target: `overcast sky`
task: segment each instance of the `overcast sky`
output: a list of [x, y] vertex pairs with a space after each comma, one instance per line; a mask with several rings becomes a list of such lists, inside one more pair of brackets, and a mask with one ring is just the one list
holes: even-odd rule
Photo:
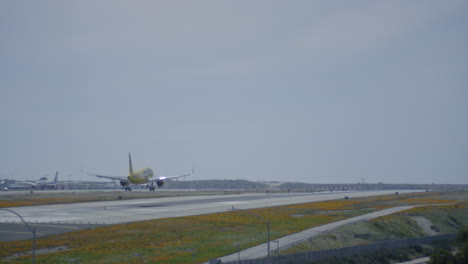
[[361, 182], [361, 178], [370, 183], [468, 183], [468, 1], [437, 1], [148, 1], [23, 1], [3, 0], [0, 6], [0, 178], [33, 179], [59, 171], [63, 180], [95, 180], [92, 176], [81, 174], [80, 170], [112, 175], [126, 175], [128, 171], [128, 152], [132, 153], [134, 168], [150, 167], [159, 175], [173, 175], [188, 172], [194, 165], [197, 173], [192, 179], [247, 179], [257, 181], [295, 181], [313, 183]]

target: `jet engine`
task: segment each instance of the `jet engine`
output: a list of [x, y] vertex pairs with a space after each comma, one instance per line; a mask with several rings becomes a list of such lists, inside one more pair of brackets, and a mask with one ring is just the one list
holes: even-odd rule
[[163, 180], [157, 180], [156, 182], [158, 187], [162, 187], [164, 184]]
[[121, 186], [126, 187], [128, 187], [130, 184], [128, 180], [120, 180], [120, 182]]

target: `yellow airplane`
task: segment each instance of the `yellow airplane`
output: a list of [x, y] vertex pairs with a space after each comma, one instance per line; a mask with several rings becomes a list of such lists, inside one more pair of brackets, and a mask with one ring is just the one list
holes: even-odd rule
[[[158, 187], [162, 187], [164, 184], [164, 180], [173, 179], [189, 176], [194, 174], [194, 168], [191, 173], [187, 174], [172, 176], [165, 176], [155, 177], [153, 171], [149, 168], [145, 168], [133, 171], [131, 156], [129, 152], [129, 174], [127, 177], [123, 176], [109, 176], [87, 173], [91, 175], [95, 176], [99, 178], [103, 178], [115, 180], [119, 180], [122, 187], [125, 187], [125, 191], [131, 191], [130, 184], [139, 185], [144, 185], [149, 188], [150, 191], [155, 191], [154, 181]], [[148, 185], [149, 182], [152, 185]]]

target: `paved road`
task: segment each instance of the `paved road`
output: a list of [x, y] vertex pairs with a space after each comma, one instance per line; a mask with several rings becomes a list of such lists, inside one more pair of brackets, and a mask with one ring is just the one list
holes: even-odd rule
[[[223, 195], [171, 197], [144, 199], [107, 201], [70, 204], [35, 206], [29, 206], [9, 208], [20, 214], [28, 223], [53, 225], [66, 224], [76, 227], [83, 225], [115, 224], [156, 219], [223, 212], [229, 210], [234, 206], [239, 209], [250, 209], [328, 200], [343, 199], [345, 195], [351, 198], [358, 197], [392, 194], [396, 191], [363, 191], [361, 192], [337, 192], [315, 193], [274, 193], [270, 194], [260, 193], [235, 194]], [[2, 223], [13, 223], [22, 224], [19, 218], [12, 213], [0, 210], [0, 242], [6, 237], [14, 237], [15, 232], [8, 233], [9, 227]], [[61, 229], [62, 233], [71, 231], [65, 228], [57, 229], [50, 229], [38, 227], [38, 237], [52, 234]], [[17, 239], [25, 239], [23, 235], [17, 235]], [[401, 193], [413, 191], [397, 191]]]
[[425, 264], [429, 262], [430, 258], [431, 257], [423, 257], [425, 258], [421, 258], [409, 261], [398, 263], [395, 264]]
[[[277, 239], [281, 249], [281, 245], [289, 245], [297, 243], [318, 235], [325, 232], [330, 231], [344, 225], [361, 221], [367, 221], [379, 217], [410, 209], [415, 206], [402, 206], [387, 209], [351, 218], [334, 222], [302, 231], [294, 234]], [[240, 252], [240, 259], [252, 259], [266, 257], [267, 255], [267, 243], [246, 249]], [[219, 258], [223, 262], [238, 261], [238, 253], [233, 254], [229, 255]], [[276, 243], [270, 243], [271, 250], [276, 249]]]

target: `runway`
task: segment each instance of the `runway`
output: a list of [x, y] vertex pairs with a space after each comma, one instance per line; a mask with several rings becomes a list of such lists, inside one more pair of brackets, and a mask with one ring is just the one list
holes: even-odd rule
[[[156, 219], [186, 216], [223, 212], [230, 210], [234, 207], [240, 209], [251, 209], [328, 200], [343, 199], [345, 195], [349, 198], [392, 194], [396, 191], [359, 191], [355, 192], [331, 192], [309, 193], [254, 193], [219, 195], [171, 197], [128, 200], [122, 200], [95, 202], [68, 204], [16, 207], [8, 208], [20, 214], [26, 222], [37, 225], [37, 237], [73, 231], [66, 226], [73, 226], [79, 229], [87, 228], [94, 225], [102, 225], [117, 224]], [[9, 232], [11, 223], [21, 224], [25, 228], [20, 219], [15, 215], [9, 212], [0, 210], [0, 241], [7, 241], [13, 239], [28, 239], [23, 236], [15, 236], [13, 231]], [[415, 191], [398, 191], [400, 193], [406, 193]], [[45, 229], [44, 224], [50, 226]], [[23, 233], [29, 230], [23, 229]]]

